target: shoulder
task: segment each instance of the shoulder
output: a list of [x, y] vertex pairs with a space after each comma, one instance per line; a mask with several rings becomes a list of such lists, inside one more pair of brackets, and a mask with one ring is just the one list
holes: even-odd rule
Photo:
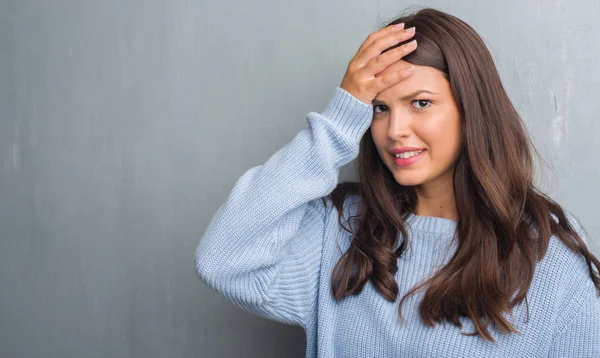
[[360, 201], [360, 195], [352, 193], [347, 196], [343, 202], [341, 216], [340, 220], [346, 227], [350, 228], [350, 224], [355, 230], [358, 227], [360, 214], [359, 209]]
[[[550, 265], [559, 266], [567, 275], [580, 274], [584, 272], [582, 271], [588, 272], [588, 267], [584, 257], [578, 252], [572, 250], [555, 235], [550, 236], [547, 252], [540, 262], [545, 262]], [[574, 214], [567, 210], [563, 209], [568, 222], [572, 228], [576, 231], [589, 250], [589, 237], [581, 223]], [[558, 222], [558, 218], [553, 214], [551, 215], [555, 222]]]
[[[563, 210], [567, 219], [569, 223], [582, 239], [588, 248], [589, 248], [589, 236], [587, 232], [579, 220], [573, 213], [568, 210], [564, 208], [563, 209]], [[558, 222], [558, 218], [553, 214], [551, 214], [551, 215], [555, 222]]]
[[354, 182], [344, 182], [338, 184], [334, 190], [326, 197], [328, 204], [334, 208], [333, 212], [336, 212], [336, 218], [342, 222], [346, 222], [353, 216], [357, 214], [358, 205], [360, 201], [360, 197], [358, 193], [358, 183]]
[[328, 237], [331, 238], [325, 241], [332, 243], [331, 244], [335, 243], [335, 245], [340, 254], [344, 252], [348, 247], [353, 236], [350, 231], [358, 229], [358, 224], [357, 209], [359, 201], [359, 194], [349, 194], [341, 201], [332, 200], [329, 196], [324, 199], [327, 201], [328, 212], [326, 221], [326, 225], [328, 228]]
[[318, 211], [324, 212], [326, 216], [326, 220], [330, 225], [334, 222], [342, 222], [346, 225], [350, 218], [356, 214], [357, 210], [356, 210], [359, 199], [359, 195], [349, 193], [348, 195], [342, 198], [333, 198], [329, 195], [320, 198], [310, 203], [311, 207], [319, 207]]
[[352, 193], [354, 194], [349, 194], [346, 198], [344, 202], [344, 211], [345, 215], [354, 215], [358, 214], [358, 206], [360, 203], [360, 197], [358, 194]]
[[[585, 282], [590, 281], [589, 270], [585, 257], [579, 252], [575, 251], [570, 248], [559, 238], [553, 234], [550, 238], [547, 250], [545, 256], [540, 260], [540, 264], [542, 264], [564, 282], [574, 286], [579, 286]], [[589, 249], [589, 237], [580, 222], [574, 214], [564, 208], [565, 215], [569, 223], [578, 234]], [[556, 222], [559, 222], [555, 215], [551, 215]]]
[[[553, 298], [558, 307], [565, 307], [574, 300], [585, 300], [590, 301], [597, 297], [597, 291], [590, 275], [589, 268], [585, 258], [582, 254], [571, 249], [559, 239], [556, 235], [551, 235], [547, 249], [543, 258], [541, 258], [536, 267], [536, 272], [534, 276], [534, 281], [538, 281], [537, 284], [532, 283], [532, 286], [542, 287], [546, 294]], [[589, 239], [579, 221], [573, 214], [565, 210], [565, 213], [570, 224], [579, 234], [583, 241], [589, 246]], [[556, 217], [552, 215], [556, 222]]]

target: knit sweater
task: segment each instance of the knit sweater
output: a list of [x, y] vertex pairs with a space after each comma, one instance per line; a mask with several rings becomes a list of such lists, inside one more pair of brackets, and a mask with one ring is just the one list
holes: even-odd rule
[[[321, 199], [331, 193], [338, 183], [339, 169], [358, 156], [359, 142], [372, 121], [372, 105], [362, 102], [338, 86], [322, 113], [310, 112], [306, 117], [308, 125], [263, 164], [250, 168], [238, 179], [228, 197], [211, 220], [195, 251], [196, 272], [201, 280], [233, 304], [264, 318], [303, 327], [306, 335], [306, 357], [585, 357], [600, 358], [600, 302], [583, 257], [571, 251], [556, 237], [551, 237], [546, 255], [537, 264], [528, 294], [529, 316], [528, 321], [525, 301], [514, 308], [512, 315], [503, 314], [520, 332], [504, 335], [491, 324], [487, 327], [497, 343], [482, 340], [480, 336], [467, 336], [460, 333], [476, 332], [470, 319], [461, 317], [462, 329], [447, 322], [432, 327], [424, 326], [417, 309], [424, 292], [419, 290], [402, 304], [403, 323], [398, 319], [398, 302], [409, 289], [436, 272], [451, 256], [456, 247], [451, 237], [457, 222], [448, 219], [411, 214], [406, 221], [412, 231], [410, 248], [398, 259], [398, 269], [395, 275], [399, 288], [398, 299], [393, 303], [385, 299], [368, 280], [360, 294], [350, 296], [338, 302], [333, 299], [331, 288], [332, 268], [349, 246], [351, 237], [338, 223], [338, 213], [328, 197], [324, 205]], [[344, 220], [356, 213], [357, 195], [343, 202]], [[581, 234], [579, 222], [568, 212], [569, 219]]]

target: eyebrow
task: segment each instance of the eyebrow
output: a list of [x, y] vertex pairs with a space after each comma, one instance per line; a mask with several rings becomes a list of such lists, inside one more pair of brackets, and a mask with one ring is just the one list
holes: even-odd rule
[[[422, 93], [427, 93], [435, 95], [436, 93], [426, 90], [422, 89], [413, 92], [405, 96], [399, 98], [400, 101], [406, 101], [417, 96], [418, 95]], [[382, 101], [373, 99], [375, 100], [371, 101], [374, 103], [381, 104], [386, 104]]]

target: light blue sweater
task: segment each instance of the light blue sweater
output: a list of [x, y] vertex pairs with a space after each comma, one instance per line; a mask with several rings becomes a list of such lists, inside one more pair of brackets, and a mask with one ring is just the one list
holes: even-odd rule
[[[397, 279], [400, 293], [395, 303], [387, 302], [368, 281], [361, 293], [338, 302], [333, 299], [330, 286], [332, 268], [349, 245], [350, 234], [342, 229], [337, 220], [338, 214], [329, 199], [326, 208], [320, 199], [332, 192], [338, 182], [339, 169], [358, 156], [359, 141], [370, 125], [372, 117], [372, 106], [359, 100], [338, 86], [323, 113], [310, 112], [307, 116], [308, 127], [300, 131], [290, 142], [275, 153], [263, 164], [249, 169], [237, 181], [225, 203], [216, 212], [195, 252], [196, 271], [200, 279], [234, 304], [260, 316], [280, 322], [303, 326], [307, 340], [306, 357], [555, 357], [600, 358], [600, 302], [583, 258], [572, 252], [553, 236], [546, 255], [537, 265], [535, 275], [528, 293], [529, 319], [526, 323], [526, 302], [514, 308], [512, 317], [505, 315], [521, 333], [503, 335], [492, 325], [487, 326], [497, 343], [459, 334], [475, 331], [471, 320], [462, 318], [463, 329], [447, 323], [430, 328], [423, 324], [416, 310], [423, 290], [403, 302], [402, 311], [406, 321], [401, 325], [398, 318], [398, 302], [408, 290], [431, 274], [450, 258], [455, 246], [446, 251], [456, 222], [442, 218], [411, 215], [407, 222], [413, 230], [412, 246], [398, 261]], [[345, 218], [355, 213], [355, 195], [344, 203]], [[568, 214], [574, 225], [579, 224]]]

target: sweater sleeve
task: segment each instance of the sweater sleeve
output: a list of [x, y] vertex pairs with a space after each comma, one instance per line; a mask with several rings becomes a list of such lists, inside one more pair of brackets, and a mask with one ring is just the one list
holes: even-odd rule
[[600, 357], [600, 297], [598, 297], [597, 291], [588, 276], [588, 283], [584, 285], [584, 293], [571, 301], [568, 308], [565, 311], [565, 317], [564, 324], [560, 325], [553, 337], [551, 349], [548, 356], [550, 358], [565, 358], [569, 357], [578, 358], [595, 358]]
[[331, 193], [338, 183], [339, 169], [354, 159], [358, 154], [360, 140], [370, 125], [372, 118], [372, 105], [362, 102], [338, 86], [323, 113], [310, 112], [307, 116], [308, 127], [302, 130], [287, 144], [274, 153], [264, 164], [248, 169], [236, 182], [226, 201], [218, 209], [209, 224], [195, 251], [196, 272], [201, 280], [235, 305], [260, 316], [284, 323], [305, 326], [315, 308], [318, 291], [318, 282], [327, 214], [331, 208], [330, 202], [325, 206], [321, 199]]

